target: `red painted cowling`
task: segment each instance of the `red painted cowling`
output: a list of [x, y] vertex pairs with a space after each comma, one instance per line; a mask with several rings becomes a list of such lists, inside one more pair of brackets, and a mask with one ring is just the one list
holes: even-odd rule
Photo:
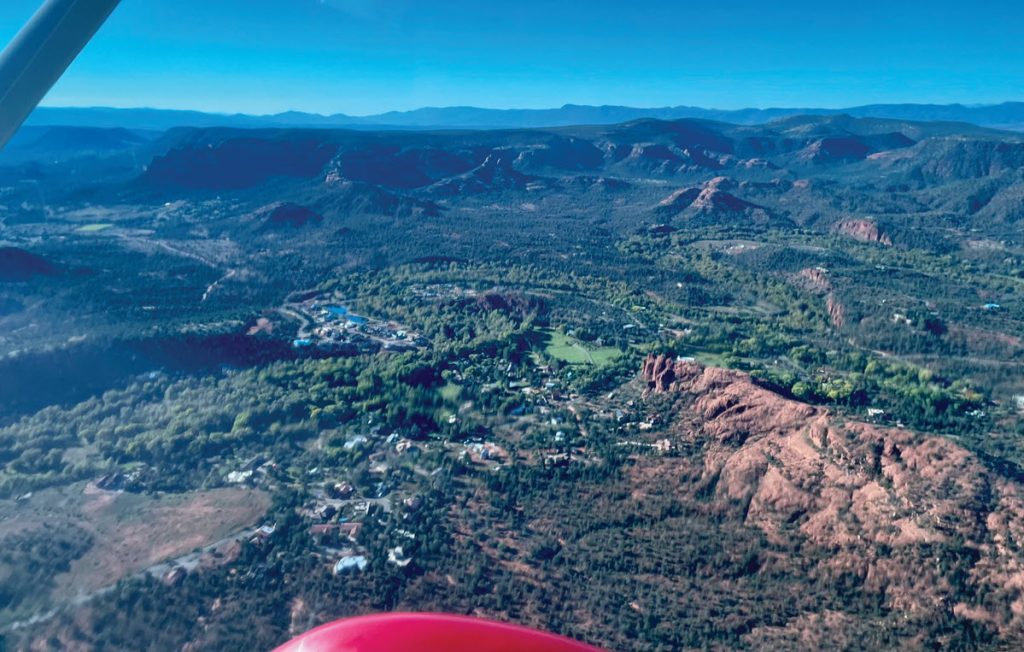
[[567, 638], [518, 626], [469, 617], [439, 614], [396, 613], [366, 616], [340, 620], [317, 628], [279, 647], [276, 652], [602, 652], [598, 649]]

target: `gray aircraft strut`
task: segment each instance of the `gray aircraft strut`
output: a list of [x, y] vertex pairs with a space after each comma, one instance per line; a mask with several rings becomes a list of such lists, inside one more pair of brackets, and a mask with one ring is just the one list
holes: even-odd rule
[[121, 0], [47, 0], [0, 55], [0, 150], [5, 145], [117, 6]]

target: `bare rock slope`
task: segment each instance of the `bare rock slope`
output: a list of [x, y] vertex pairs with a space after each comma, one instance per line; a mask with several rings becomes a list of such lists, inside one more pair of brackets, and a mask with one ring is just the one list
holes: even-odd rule
[[947, 438], [840, 419], [825, 409], [790, 400], [756, 384], [748, 375], [661, 356], [650, 356], [642, 370], [650, 392], [676, 397], [673, 428], [682, 443], [701, 452], [703, 491], [719, 503], [744, 509], [744, 522], [774, 539], [799, 538], [823, 551], [821, 577], [857, 576], [866, 588], [883, 595], [886, 607], [919, 617], [974, 620], [1018, 641], [1024, 628], [1024, 502], [1020, 485], [987, 469], [976, 456]]

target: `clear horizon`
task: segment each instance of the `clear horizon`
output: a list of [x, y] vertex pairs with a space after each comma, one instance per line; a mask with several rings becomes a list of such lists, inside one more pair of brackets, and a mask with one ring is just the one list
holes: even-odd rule
[[604, 106], [641, 110], [653, 110], [683, 107], [713, 111], [772, 110], [837, 110], [857, 108], [873, 104], [884, 105], [918, 105], [980, 107], [988, 107], [1016, 103], [1024, 103], [1024, 100], [1011, 99], [992, 102], [945, 102], [941, 103], [923, 102], [891, 102], [837, 106], [820, 106], [816, 105], [794, 106], [739, 106], [735, 108], [681, 104], [646, 106], [621, 104], [583, 105], [573, 102], [565, 102], [556, 106], [546, 106], [526, 107], [522, 106], [500, 107], [473, 105], [424, 106], [407, 109], [389, 109], [372, 113], [356, 114], [343, 111], [319, 112], [292, 108], [266, 113], [239, 111], [207, 111], [188, 107], [136, 106], [41, 104], [39, 108], [54, 109], [70, 109], [180, 111], [225, 115], [242, 115], [267, 116], [288, 113], [301, 113], [326, 117], [341, 115], [354, 118], [372, 117], [389, 113], [406, 113], [420, 110], [471, 109], [502, 111], [533, 111], [556, 110], [568, 105], [597, 107]]
[[[865, 0], [852, 10], [804, 0], [790, 0], [769, 5], [751, 0], [730, 0], [710, 6], [660, 0], [631, 4], [627, 12], [610, 0], [592, 0], [585, 9], [527, 0], [507, 8], [459, 0], [442, 3], [366, 0], [149, 0], [124, 2], [47, 98], [44, 106], [136, 108], [145, 107], [225, 113], [269, 114], [290, 111], [361, 116], [426, 107], [553, 108], [567, 104], [649, 107], [690, 106], [728, 110], [756, 107], [841, 108], [880, 103], [998, 104], [1024, 88], [1024, 50], [1018, 46], [1017, 26], [1024, 20], [1023, 5], [996, 0], [982, 9], [947, 0], [889, 3]], [[41, 0], [8, 0], [0, 9], [0, 41], [7, 42], [39, 6]]]

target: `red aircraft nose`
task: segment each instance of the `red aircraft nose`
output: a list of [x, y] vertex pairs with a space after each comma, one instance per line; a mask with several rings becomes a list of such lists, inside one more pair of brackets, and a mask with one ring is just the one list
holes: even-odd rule
[[599, 649], [567, 638], [518, 626], [462, 616], [431, 614], [400, 613], [365, 616], [341, 620], [319, 627], [277, 648], [276, 652], [560, 652], [602, 652]]

